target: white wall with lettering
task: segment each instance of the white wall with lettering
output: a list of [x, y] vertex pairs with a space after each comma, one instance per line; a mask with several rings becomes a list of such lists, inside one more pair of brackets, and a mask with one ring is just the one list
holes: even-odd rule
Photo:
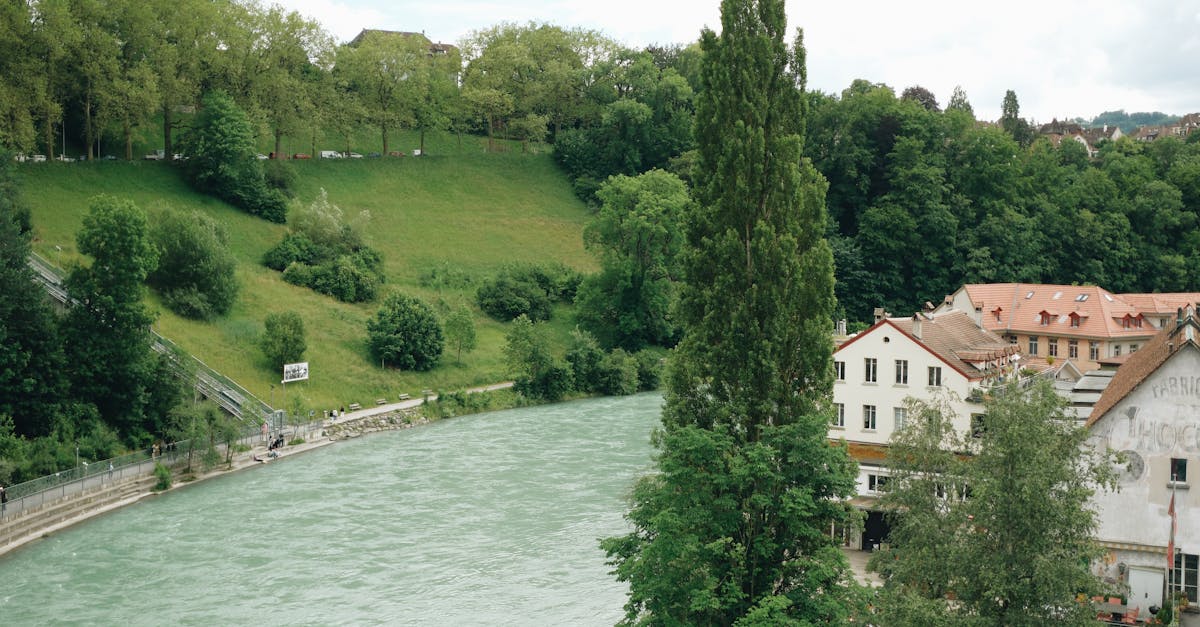
[[1172, 458], [1187, 459], [1187, 480], [1178, 484], [1175, 489], [1177, 518], [1176, 545], [1185, 553], [1200, 554], [1200, 485], [1200, 350], [1186, 343], [1161, 366], [1092, 426], [1091, 443], [1098, 447], [1106, 446], [1125, 455], [1129, 463], [1121, 469], [1118, 492], [1099, 492], [1093, 500], [1100, 516], [1099, 539], [1106, 541], [1162, 547], [1166, 545], [1170, 528], [1167, 511], [1172, 492], [1170, 478]]

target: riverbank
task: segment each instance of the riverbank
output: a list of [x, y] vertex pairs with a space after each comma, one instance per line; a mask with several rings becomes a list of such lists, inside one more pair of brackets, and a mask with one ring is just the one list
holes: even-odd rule
[[[289, 444], [270, 452], [264, 439], [245, 452], [234, 453], [228, 465], [222, 464], [209, 470], [181, 475], [173, 471], [171, 488], [163, 491], [152, 490], [155, 482], [140, 478], [106, 486], [100, 490], [41, 508], [36, 511], [0, 518], [0, 538], [8, 538], [0, 546], [0, 557], [39, 539], [93, 518], [169, 491], [181, 489], [207, 479], [283, 460], [343, 440], [355, 438], [370, 433], [411, 428], [428, 424], [432, 421], [420, 412], [421, 405], [438, 400], [437, 394], [426, 397], [349, 411], [335, 419], [327, 419], [308, 429], [307, 433], [316, 435], [296, 444]], [[512, 388], [512, 381], [469, 389], [468, 393], [489, 392]], [[14, 528], [24, 529], [11, 537], [7, 530]], [[44, 518], [45, 524], [30, 523]], [[295, 440], [288, 437], [285, 428], [285, 441]]]

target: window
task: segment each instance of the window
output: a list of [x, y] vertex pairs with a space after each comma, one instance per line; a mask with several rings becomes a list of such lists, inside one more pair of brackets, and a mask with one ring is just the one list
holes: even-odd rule
[[1017, 336], [1013, 335], [1008, 335], [1007, 338], [1009, 344], [1015, 345], [1019, 342]]
[[906, 408], [902, 407], [894, 407], [894, 418], [895, 424], [894, 429], [898, 430], [902, 429], [906, 421]]
[[1068, 340], [1068, 359], [1078, 359], [1078, 340]]
[[843, 429], [845, 425], [845, 406], [841, 403], [834, 403], [835, 413], [833, 419], [832, 425]]
[[1080, 328], [1081, 317], [1073, 312], [1070, 316], [1070, 326], [1073, 328]]
[[1187, 459], [1181, 458], [1171, 458], [1170, 463], [1170, 479], [1177, 483], [1187, 483]]
[[1048, 356], [1054, 357], [1058, 356], [1058, 342], [1057, 338], [1048, 338], [1047, 343], [1048, 352]]
[[941, 367], [928, 367], [928, 385], [932, 387], [941, 387]]
[[1113, 348], [1113, 355], [1114, 357], [1118, 357], [1122, 354], [1122, 350], [1120, 345], [1114, 345]]
[[1174, 567], [1178, 584], [1191, 603], [1197, 603], [1198, 581], [1198, 570], [1200, 570], [1200, 556], [1176, 552]]
[[863, 426], [864, 430], [872, 431], [876, 430], [876, 407], [872, 405], [863, 405]]
[[835, 380], [840, 381], [845, 381], [845, 362], [841, 361], [834, 361]]
[[1044, 311], [1040, 313], [1040, 326], [1049, 326], [1052, 317], [1050, 313]]
[[895, 360], [895, 384], [908, 385], [908, 360]]
[[1089, 361], [1098, 361], [1100, 353], [1100, 347], [1099, 342], [1091, 341], [1089, 344]]
[[1032, 356], [1038, 356], [1038, 342], [1039, 338], [1036, 336], [1030, 336], [1029, 341], [1029, 354]]
[[877, 382], [877, 360], [874, 358], [865, 358], [865, 370], [864, 381], [872, 383]]
[[868, 474], [868, 492], [881, 493], [886, 491], [886, 487], [889, 477], [884, 475]]
[[971, 415], [971, 436], [974, 438], [981, 438], [986, 429], [985, 424], [985, 414], [977, 413]]
[[1129, 352], [1130, 354], [1135, 353], [1139, 349], [1139, 345], [1137, 344], [1130, 344], [1129, 347]]

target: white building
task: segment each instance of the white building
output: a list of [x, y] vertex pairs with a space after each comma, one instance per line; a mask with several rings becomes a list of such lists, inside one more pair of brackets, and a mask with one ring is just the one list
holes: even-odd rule
[[1193, 603], [1197, 603], [1197, 575], [1200, 558], [1200, 495], [1189, 490], [1192, 484], [1200, 484], [1200, 349], [1200, 325], [1192, 311], [1180, 311], [1175, 322], [1152, 339], [1120, 367], [1094, 407], [1087, 424], [1093, 445], [1123, 452], [1129, 463], [1120, 476], [1118, 492], [1099, 492], [1093, 499], [1100, 518], [1098, 537], [1109, 553], [1095, 565], [1097, 573], [1111, 582], [1128, 585], [1130, 605], [1139, 605], [1144, 619], [1151, 604], [1161, 606], [1167, 584], [1167, 548], [1171, 522], [1167, 511], [1174, 493], [1176, 517], [1174, 589], [1182, 589]]
[[935, 314], [917, 314], [910, 318], [885, 318], [842, 344], [834, 352], [835, 382], [834, 389], [835, 419], [829, 430], [830, 440], [845, 440], [851, 455], [860, 464], [856, 504], [869, 512], [862, 538], [850, 538], [849, 544], [857, 548], [870, 548], [882, 542], [888, 532], [882, 514], [873, 508], [875, 498], [885, 488], [889, 473], [884, 464], [886, 448], [894, 430], [906, 420], [904, 405], [908, 396], [927, 401], [944, 394], [955, 413], [955, 427], [962, 433], [972, 429], [972, 421], [982, 420], [982, 389], [1013, 376], [1019, 366], [1019, 348], [978, 325], [967, 312], [951, 311]]

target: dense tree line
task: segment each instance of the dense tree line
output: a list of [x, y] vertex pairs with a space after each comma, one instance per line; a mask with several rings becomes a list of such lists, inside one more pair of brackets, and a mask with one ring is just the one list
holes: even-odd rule
[[10, 181], [11, 158], [0, 159], [0, 294], [0, 382], [0, 482], [11, 483], [73, 467], [76, 459], [105, 459], [130, 446], [142, 446], [165, 435], [172, 429], [170, 414], [183, 398], [183, 381], [166, 356], [152, 352], [149, 325], [153, 319], [142, 302], [146, 277], [158, 267], [160, 252], [151, 237], [145, 214], [131, 203], [108, 197], [95, 197], [78, 236], [79, 250], [91, 260], [71, 271], [66, 286], [76, 304], [56, 314], [27, 264], [30, 236], [28, 214]]
[[975, 120], [961, 90], [944, 113], [896, 96], [889, 86], [857, 81], [838, 96], [814, 94], [808, 153], [829, 182], [827, 201], [834, 224], [831, 233], [838, 269], [837, 293], [844, 316], [864, 322], [878, 305], [900, 312], [917, 308], [925, 301], [936, 302], [963, 283], [1015, 281], [1098, 284], [1115, 291], [1186, 291], [1200, 285], [1198, 214], [1200, 210], [1200, 144], [1168, 138], [1142, 144], [1126, 138], [1101, 142], [1093, 159], [1084, 145], [1067, 137], [1058, 146], [1035, 136], [1020, 115], [1015, 93], [1006, 95], [1005, 116], [997, 126]]

